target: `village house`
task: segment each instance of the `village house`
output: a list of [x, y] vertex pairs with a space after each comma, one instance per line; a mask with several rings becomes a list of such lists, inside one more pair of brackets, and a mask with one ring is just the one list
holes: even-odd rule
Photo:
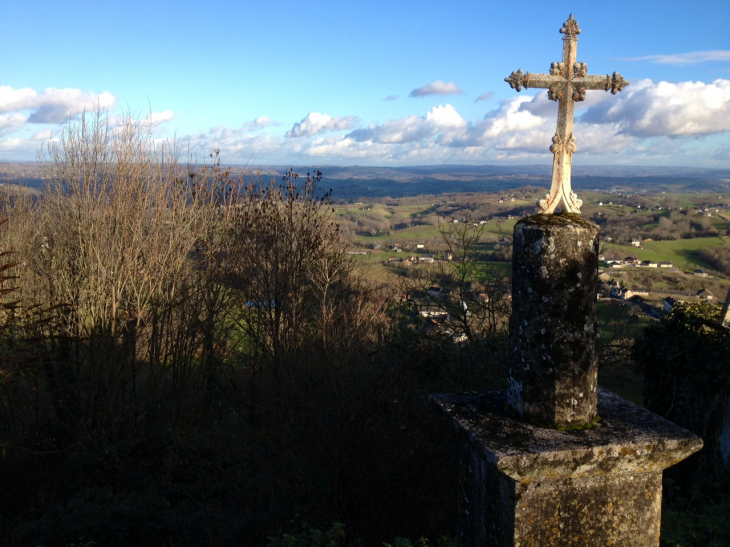
[[646, 289], [641, 288], [635, 289], [631, 289], [627, 287], [621, 287], [617, 282], [615, 286], [611, 286], [611, 296], [625, 301], [630, 299], [636, 296], [648, 296], [650, 292]]
[[638, 258], [634, 256], [629, 256], [624, 259], [625, 263], [630, 264], [637, 265], [639, 262]]
[[640, 263], [641, 268], [642, 267], [649, 268], [657, 268], [658, 264], [655, 262], [649, 260], [645, 260]]
[[673, 267], [673, 263], [668, 261], [663, 261], [658, 263], [660, 268], [671, 268]]
[[426, 255], [418, 258], [418, 263], [421, 264], [433, 263], [435, 262], [435, 258], [430, 255]]
[[715, 296], [708, 289], [704, 288], [702, 289], [696, 293], [696, 296], [701, 299], [706, 301], [711, 302], [715, 300]]
[[699, 268], [694, 271], [694, 275], [705, 278], [709, 277], [709, 275], [701, 268]]
[[637, 248], [641, 246], [641, 241], [635, 238], [633, 238], [630, 243], [631, 246], [637, 247]]
[[649, 291], [646, 289], [637, 289], [623, 288], [618, 297], [623, 300], [627, 301], [639, 296], [644, 296], [644, 297], [649, 295]]

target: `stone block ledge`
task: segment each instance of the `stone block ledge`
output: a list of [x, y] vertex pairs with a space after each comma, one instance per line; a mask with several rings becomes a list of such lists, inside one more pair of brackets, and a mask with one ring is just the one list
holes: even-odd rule
[[656, 473], [679, 462], [702, 448], [703, 443], [701, 438], [661, 417], [606, 390], [598, 388], [598, 412], [601, 418], [600, 427], [575, 431], [563, 431], [538, 427], [518, 419], [508, 407], [507, 391], [458, 394], [440, 394], [431, 396], [432, 400], [457, 428], [467, 435], [470, 441], [486, 460], [507, 476], [523, 484], [542, 479], [572, 479], [599, 475], [618, 474]]

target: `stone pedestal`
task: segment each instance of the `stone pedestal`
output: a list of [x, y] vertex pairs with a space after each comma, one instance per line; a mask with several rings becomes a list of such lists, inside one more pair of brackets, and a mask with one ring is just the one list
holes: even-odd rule
[[680, 461], [701, 448], [702, 439], [666, 420], [605, 390], [597, 390], [598, 411], [602, 418], [601, 427], [574, 431], [563, 431], [538, 427], [518, 418], [509, 406], [507, 391], [460, 395], [436, 395], [431, 398], [453, 422], [461, 434], [461, 541], [464, 547], [497, 546], [501, 547], [596, 546], [659, 546], [662, 470]]
[[523, 219], [515, 225], [513, 243], [512, 284], [513, 309], [510, 321], [510, 405], [528, 421], [548, 427], [565, 427], [590, 424], [596, 417], [598, 350], [596, 299], [598, 280], [598, 245], [599, 227], [575, 214], [537, 215]]

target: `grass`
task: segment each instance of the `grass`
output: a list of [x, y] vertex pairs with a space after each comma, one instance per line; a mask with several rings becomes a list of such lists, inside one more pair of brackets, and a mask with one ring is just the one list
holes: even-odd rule
[[702, 248], [712, 248], [729, 244], [728, 237], [718, 238], [701, 238], [643, 242], [641, 248], [611, 244], [604, 244], [604, 253], [611, 249], [617, 249], [626, 256], [635, 256], [640, 260], [650, 260], [656, 262], [670, 261], [678, 268], [685, 271], [693, 271], [698, 268], [709, 268], [711, 267], [697, 257], [697, 251]]
[[407, 242], [412, 243], [422, 243], [424, 239], [435, 237], [441, 238], [437, 226], [424, 225], [420, 225], [398, 230], [392, 231], [390, 235], [379, 236], [357, 235], [355, 240], [359, 243], [367, 245], [378, 244], [389, 244], [398, 243], [402, 244]]

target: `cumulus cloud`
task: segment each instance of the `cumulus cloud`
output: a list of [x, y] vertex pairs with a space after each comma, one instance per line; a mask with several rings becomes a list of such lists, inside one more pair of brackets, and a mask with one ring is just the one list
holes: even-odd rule
[[474, 102], [487, 101], [491, 99], [494, 95], [494, 92], [490, 91], [480, 95], [476, 98]]
[[56, 124], [64, 122], [85, 109], [93, 109], [98, 105], [102, 108], [112, 109], [116, 103], [115, 97], [110, 93], [105, 91], [98, 94], [90, 91], [68, 88], [63, 89], [49, 88], [40, 93], [30, 88], [14, 89], [9, 86], [0, 86], [0, 114], [15, 112], [32, 111], [25, 121], [29, 123], [45, 123]]
[[[506, 161], [527, 163], [544, 162], [549, 167], [552, 157], [549, 148], [556, 126], [558, 104], [548, 99], [545, 90], [532, 95], [519, 93], [499, 102], [480, 119], [466, 120], [453, 105], [446, 103], [425, 110], [421, 113], [358, 127], [359, 121], [355, 116], [336, 117], [312, 111], [288, 131], [259, 131], [279, 124], [262, 115], [237, 127], [215, 127], [206, 132], [182, 137], [192, 152], [204, 156], [219, 146], [226, 161], [248, 163], [305, 164], [311, 161], [334, 163], [355, 161], [362, 164], [488, 163]], [[710, 167], [726, 165], [729, 152], [726, 136], [730, 130], [730, 80], [717, 80], [711, 83], [693, 82], [670, 83], [642, 80], [633, 83], [616, 96], [602, 91], [589, 92], [585, 101], [577, 104], [575, 132], [578, 162], [675, 164], [691, 163]], [[39, 141], [51, 138], [50, 132], [18, 129], [44, 104], [32, 90], [5, 88], [0, 89], [0, 157], [14, 158], [34, 153]], [[173, 111], [166, 110], [150, 114], [147, 121], [162, 123], [174, 119]], [[14, 136], [24, 133], [24, 138], [6, 138], [11, 131]]]
[[379, 143], [395, 143], [414, 142], [431, 137], [441, 132], [465, 127], [467, 123], [449, 103], [444, 106], [439, 105], [433, 108], [424, 117], [410, 116], [387, 121], [383, 125], [371, 124], [366, 128], [356, 129], [347, 136], [357, 142], [373, 141]]
[[[556, 127], [557, 103], [549, 100], [545, 91], [532, 96], [518, 95], [503, 101], [481, 119], [473, 122], [466, 120], [449, 104], [434, 107], [423, 116], [408, 116], [370, 125], [352, 131], [344, 137], [320, 139], [300, 151], [305, 154], [334, 158], [368, 158], [372, 161], [416, 161], [419, 157], [430, 163], [441, 161], [529, 161], [550, 160], [549, 146]], [[677, 136], [695, 137], [730, 131], [730, 81], [718, 80], [710, 84], [687, 82], [676, 84], [646, 81], [636, 82], [616, 96], [596, 91], [587, 95], [587, 100], [576, 105], [576, 135], [579, 157], [591, 161], [676, 161], [678, 157], [694, 158], [696, 154], [704, 155], [705, 161], [720, 161], [728, 152], [707, 146], [705, 152], [690, 141], [676, 141]]]
[[618, 59], [625, 61], [646, 61], [659, 64], [671, 64], [675, 65], [694, 64], [711, 61], [730, 61], [730, 50], [712, 50], [708, 51], [700, 51], [675, 54], [653, 55], [629, 58], [624, 58]]
[[176, 117], [175, 113], [168, 109], [161, 112], [157, 112], [153, 111], [145, 118], [145, 122], [150, 124], [154, 126], [170, 121]]
[[[533, 95], [516, 94], [501, 102], [481, 119], [467, 121], [452, 104], [437, 105], [420, 115], [405, 116], [353, 129], [346, 135], [331, 133], [353, 122], [312, 112], [285, 135], [252, 134], [240, 129], [216, 128], [207, 134], [192, 137], [191, 149], [204, 151], [220, 146], [227, 156], [246, 161], [308, 163], [312, 158], [333, 163], [354, 161], [365, 164], [436, 163], [545, 162], [548, 174], [552, 156], [549, 149], [556, 127], [557, 103], [548, 99], [545, 91]], [[600, 91], [588, 93], [587, 100], [576, 105], [577, 162], [643, 163], [722, 165], [729, 153], [721, 135], [730, 130], [729, 81], [719, 80], [709, 84], [686, 82], [678, 84], [646, 81], [635, 82], [616, 96]], [[697, 139], [716, 132], [717, 139]]]
[[48, 130], [43, 130], [38, 132], [33, 136], [33, 140], [38, 141], [46, 141], [52, 139], [53, 135], [52, 131], [50, 129]]
[[327, 132], [351, 129], [360, 121], [356, 116], [332, 117], [326, 114], [315, 112], [310, 112], [304, 119], [294, 124], [291, 130], [286, 133], [286, 138], [295, 138], [308, 137]]
[[27, 116], [17, 113], [12, 114], [0, 114], [0, 131], [5, 129], [17, 127], [21, 127], [25, 124], [27, 120]]
[[261, 116], [251, 121], [245, 122], [242, 127], [243, 131], [257, 131], [269, 127], [281, 125], [277, 122], [273, 122], [266, 116]]
[[730, 80], [719, 79], [709, 84], [698, 82], [682, 82], [678, 83], [662, 82], [655, 83], [650, 80], [640, 80], [609, 101], [605, 101], [587, 110], [581, 117], [582, 122], [598, 124], [616, 124], [621, 132], [639, 137], [654, 137], [663, 136], [672, 137], [705, 135], [730, 131]]
[[421, 87], [412, 90], [409, 95], [411, 97], [423, 97], [433, 95], [445, 95], [462, 94], [463, 92], [459, 87], [459, 86], [452, 82], [446, 83], [440, 80], [436, 81]]

